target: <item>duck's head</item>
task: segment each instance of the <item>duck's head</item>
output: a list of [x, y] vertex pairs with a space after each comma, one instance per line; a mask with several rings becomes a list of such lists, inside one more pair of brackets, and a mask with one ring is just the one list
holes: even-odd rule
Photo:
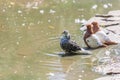
[[98, 22], [94, 22], [96, 21], [92, 22], [93, 27], [93, 31], [94, 33], [100, 30], [100, 28]]
[[93, 34], [93, 26], [91, 24], [87, 24], [86, 27], [87, 27], [87, 31], [89, 34]]
[[94, 22], [96, 21], [92, 22], [93, 28], [98, 28], [99, 30], [99, 26], [98, 22]]

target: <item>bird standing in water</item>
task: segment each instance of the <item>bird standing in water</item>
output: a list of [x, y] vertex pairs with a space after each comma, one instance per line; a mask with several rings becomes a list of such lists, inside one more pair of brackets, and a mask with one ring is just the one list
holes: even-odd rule
[[77, 45], [76, 42], [71, 41], [73, 40], [70, 40], [71, 37], [68, 31], [66, 30], [62, 32], [62, 36], [60, 40], [60, 45], [61, 47], [65, 52], [66, 53], [68, 54], [73, 53], [76, 51], [81, 50], [80, 46]]
[[[90, 52], [83, 49], [75, 42], [71, 40], [71, 37], [68, 31], [66, 30], [62, 32], [62, 35], [60, 40], [60, 44], [61, 48], [65, 51], [66, 54], [70, 54], [75, 53], [81, 51], [82, 51], [82, 52], [79, 53], [82, 53], [83, 52], [83, 53], [88, 53], [89, 55]], [[85, 51], [87, 52], [85, 52], [83, 51]]]

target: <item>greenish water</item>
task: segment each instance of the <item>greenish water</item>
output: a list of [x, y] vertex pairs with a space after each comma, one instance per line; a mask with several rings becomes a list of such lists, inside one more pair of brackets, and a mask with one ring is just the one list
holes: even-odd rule
[[[94, 54], [90, 56], [79, 56], [61, 57], [57, 54], [62, 51], [59, 45], [59, 39], [56, 38], [60, 36], [60, 35], [63, 30], [67, 29], [73, 35], [72, 39], [76, 40], [82, 47], [86, 46], [83, 43], [82, 37], [82, 33], [79, 29], [81, 25], [81, 23], [95, 15], [97, 13], [104, 13], [104, 14], [111, 10], [118, 10], [120, 7], [119, 2], [120, 4], [120, 0], [50, 0], [52, 1], [43, 0], [0, 0], [0, 80], [92, 80], [100, 76], [100, 75], [92, 71], [93, 64], [92, 61], [96, 55]], [[101, 49], [97, 50], [92, 51], [96, 53], [103, 51], [105, 49]]]

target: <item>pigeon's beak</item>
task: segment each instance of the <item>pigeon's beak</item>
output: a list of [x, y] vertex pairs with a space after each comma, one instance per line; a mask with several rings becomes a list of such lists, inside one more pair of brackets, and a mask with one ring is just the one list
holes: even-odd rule
[[63, 32], [62, 31], [61, 36], [65, 36], [65, 32]]
[[64, 34], [64, 32], [61, 33]]

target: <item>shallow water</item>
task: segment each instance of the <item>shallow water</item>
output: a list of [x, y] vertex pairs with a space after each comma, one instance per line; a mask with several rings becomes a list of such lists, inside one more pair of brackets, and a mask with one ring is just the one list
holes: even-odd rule
[[81, 37], [83, 32], [80, 32], [79, 27], [80, 29], [81, 24], [97, 13], [106, 13], [111, 10], [115, 10], [120, 8], [119, 4], [120, 0], [88, 0], [53, 0], [49, 1], [43, 0], [13, 0], [9, 1], [5, 0], [0, 0], [0, 80], [92, 80], [102, 75], [100, 75], [92, 71], [92, 68], [94, 64], [93, 62], [96, 60], [96, 56], [100, 56], [99, 55], [95, 55], [97, 53], [101, 53], [107, 49], [103, 49], [93, 50], [93, 55], [83, 55], [64, 57], [60, 57], [58, 54], [63, 51], [60, 49], [59, 42], [59, 38], [62, 31], [66, 29], [72, 34], [72, 39], [76, 40], [81, 46], [82, 47], [84, 47], [83, 41]]

